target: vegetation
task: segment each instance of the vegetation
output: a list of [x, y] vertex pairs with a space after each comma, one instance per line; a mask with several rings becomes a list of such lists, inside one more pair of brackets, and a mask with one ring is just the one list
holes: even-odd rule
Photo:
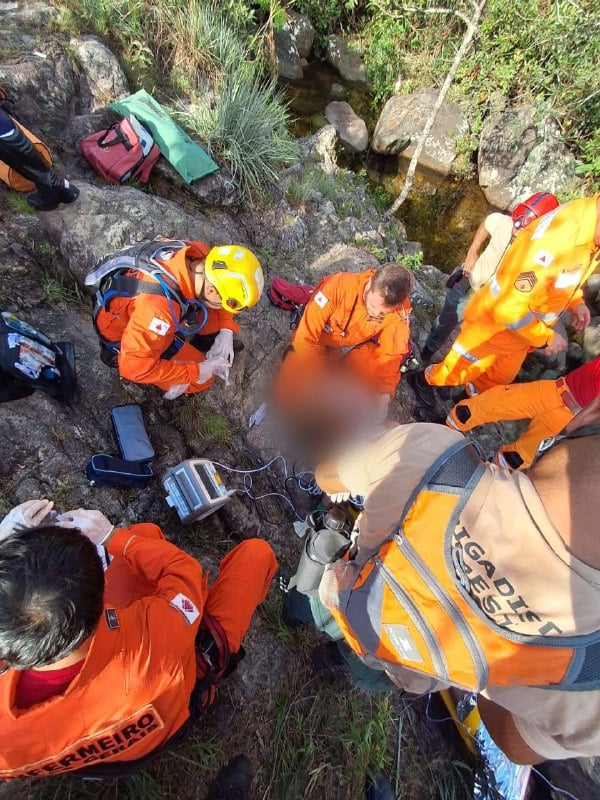
[[181, 121], [183, 125], [205, 142], [211, 155], [223, 160], [239, 188], [242, 202], [251, 206], [270, 186], [278, 183], [280, 167], [294, 162], [297, 158], [297, 146], [288, 129], [289, 118], [282, 92], [271, 75], [264, 51], [263, 40], [255, 26], [255, 14], [241, 2], [230, 0], [209, 5], [199, 0], [157, 0], [148, 4], [142, 0], [63, 0], [60, 25], [65, 31], [93, 30], [112, 44], [126, 68], [134, 85], [143, 87], [157, 96]]

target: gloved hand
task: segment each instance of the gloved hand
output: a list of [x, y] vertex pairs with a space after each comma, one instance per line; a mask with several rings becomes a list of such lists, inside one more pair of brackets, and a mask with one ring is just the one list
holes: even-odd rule
[[234, 358], [233, 341], [233, 331], [229, 329], [221, 329], [215, 339], [214, 343], [206, 353], [207, 359], [223, 357], [230, 367], [233, 363]]
[[34, 499], [23, 503], [12, 509], [4, 518], [0, 524], [0, 541], [13, 534], [16, 526], [33, 527], [37, 527], [51, 511], [53, 507], [53, 502], [47, 499]]
[[[214, 375], [221, 377], [224, 381], [228, 375], [229, 369], [229, 365], [222, 356], [208, 358], [199, 365], [199, 376], [196, 383], [204, 383]], [[223, 377], [224, 373], [226, 377]]]
[[114, 525], [98, 510], [75, 509], [58, 515], [56, 519], [56, 524], [65, 528], [74, 528], [79, 529], [94, 545], [101, 545], [106, 543], [114, 529]]
[[164, 400], [173, 400], [185, 393], [190, 384], [182, 384], [178, 385], [172, 385], [163, 395]]
[[[200, 377], [198, 381], [200, 383], [204, 382], [213, 375], [222, 379], [227, 385], [230, 369], [230, 365], [223, 356], [207, 356], [207, 359], [200, 366]], [[203, 373], [203, 367], [205, 373], [208, 373], [208, 377], [202, 377]]]

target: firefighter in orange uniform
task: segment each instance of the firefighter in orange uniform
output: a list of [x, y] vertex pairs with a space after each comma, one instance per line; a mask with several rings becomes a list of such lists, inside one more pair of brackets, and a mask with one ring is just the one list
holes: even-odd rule
[[512, 443], [501, 447], [493, 459], [499, 466], [514, 469], [527, 469], [533, 463], [541, 443], [565, 430], [570, 433], [585, 425], [597, 422], [600, 405], [600, 355], [594, 359], [556, 380], [544, 380], [494, 387], [480, 395], [458, 402], [446, 419], [447, 426], [465, 432], [485, 423], [509, 420], [531, 419], [530, 424], [524, 433]]
[[291, 348], [285, 359], [277, 382], [276, 395], [284, 406], [296, 403], [301, 405], [322, 377], [336, 369], [352, 376], [371, 391], [378, 401], [381, 417], [386, 416], [388, 405], [399, 381], [401, 364], [409, 352], [409, 324], [411, 308], [409, 297], [413, 282], [411, 272], [394, 262], [382, 266], [379, 270], [371, 269], [361, 273], [337, 273], [323, 279], [317, 286], [305, 309], [291, 342]]
[[[0, 529], [0, 658], [5, 664], [0, 680], [0, 779], [48, 776], [76, 771], [98, 776], [118, 776], [142, 769], [153, 755], [183, 738], [191, 716], [212, 701], [215, 683], [239, 661], [241, 644], [256, 606], [265, 598], [278, 563], [270, 546], [261, 539], [246, 540], [225, 556], [212, 587], [197, 560], [165, 540], [158, 526], [144, 523], [118, 530], [98, 511], [77, 510], [57, 516], [56, 524], [13, 530], [16, 522], [39, 524], [52, 506], [46, 501], [31, 501], [19, 517], [20, 506]], [[113, 557], [105, 576], [99, 551]]]
[[550, 212], [528, 226], [512, 243], [492, 279], [473, 296], [465, 308], [464, 321], [457, 338], [443, 362], [429, 366], [424, 373], [424, 381], [415, 386], [416, 397], [425, 405], [433, 405], [431, 392], [427, 393], [427, 386], [449, 386], [466, 385], [467, 393], [473, 396], [494, 386], [512, 383], [527, 353], [535, 348], [543, 348], [546, 354], [553, 355], [566, 348], [568, 342], [552, 328], [562, 313], [568, 310], [571, 314], [571, 325], [578, 330], [589, 325], [590, 314], [583, 300], [582, 286], [600, 263], [600, 195], [591, 198], [575, 200]]
[[600, 668], [595, 653], [600, 636], [600, 550], [596, 533], [600, 501], [596, 488], [600, 472], [598, 435], [563, 441], [543, 456], [527, 476], [482, 461], [474, 447], [463, 435], [438, 424], [398, 425], [365, 442], [353, 446], [316, 470], [317, 483], [339, 502], [341, 492], [364, 495], [364, 509], [356, 521], [353, 542], [344, 556], [327, 565], [316, 595], [291, 588], [285, 596], [284, 619], [290, 623], [313, 622], [332, 639], [319, 654], [321, 665], [345, 667], [363, 688], [389, 691], [394, 685], [414, 694], [455, 686], [477, 692], [480, 714], [489, 732], [510, 759], [518, 763], [536, 763], [541, 760], [600, 754]]
[[262, 268], [253, 253], [240, 245], [225, 245], [211, 248], [201, 241], [160, 240], [145, 242], [104, 257], [86, 278], [86, 284], [97, 289], [93, 321], [101, 340], [101, 359], [112, 366], [117, 360], [120, 375], [133, 382], [153, 384], [166, 392], [166, 399], [207, 390], [218, 376], [226, 380], [234, 357], [233, 333], [240, 330], [233, 316], [259, 301], [264, 283]]

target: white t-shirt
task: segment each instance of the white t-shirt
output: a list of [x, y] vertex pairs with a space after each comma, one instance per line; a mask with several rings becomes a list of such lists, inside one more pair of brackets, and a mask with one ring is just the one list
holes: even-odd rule
[[484, 221], [484, 226], [490, 237], [488, 244], [477, 260], [469, 277], [472, 289], [476, 291], [488, 282], [495, 272], [501, 259], [512, 240], [513, 223], [511, 216], [496, 212], [487, 216]]

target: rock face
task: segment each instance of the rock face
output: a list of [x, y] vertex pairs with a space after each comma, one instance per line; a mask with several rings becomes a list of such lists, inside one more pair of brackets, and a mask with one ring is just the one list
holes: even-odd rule
[[85, 36], [80, 39], [74, 38], [70, 43], [79, 63], [79, 87], [80, 113], [91, 113], [103, 109], [109, 102], [126, 97], [131, 93], [128, 81], [118, 61], [110, 49], [99, 39], [93, 36]]
[[278, 72], [281, 77], [290, 80], [301, 80], [303, 76], [303, 71], [300, 57], [293, 34], [287, 22], [282, 28], [274, 32], [275, 53]]
[[[409, 160], [412, 156], [420, 134], [437, 98], [437, 90], [429, 89], [407, 95], [394, 95], [387, 102], [377, 123], [371, 146], [375, 152], [388, 155], [400, 153]], [[452, 103], [444, 103], [440, 109], [419, 160], [421, 166], [443, 175], [448, 175], [457, 153], [457, 140], [468, 132], [468, 124], [463, 114], [457, 105]]]
[[484, 128], [481, 136], [478, 161], [480, 185], [490, 203], [502, 209], [509, 209], [518, 201], [538, 191], [561, 192], [575, 191], [578, 182], [575, 173], [576, 162], [574, 157], [567, 149], [561, 139], [557, 121], [551, 117], [538, 118], [534, 107], [523, 107], [502, 112], [491, 119]]
[[325, 115], [328, 122], [334, 126], [340, 138], [348, 147], [357, 152], [362, 152], [367, 149], [368, 141], [368, 133], [366, 123], [358, 116], [347, 102], [338, 102], [334, 101], [329, 103], [325, 109]]
[[341, 76], [348, 82], [353, 84], [359, 89], [369, 90], [370, 86], [367, 76], [365, 66], [361, 57], [350, 41], [339, 35], [333, 35], [328, 37], [327, 44], [326, 57], [329, 63], [338, 70]]
[[288, 15], [288, 25], [291, 31], [300, 58], [304, 59], [308, 59], [311, 53], [315, 36], [315, 30], [309, 19], [305, 16], [292, 11]]

